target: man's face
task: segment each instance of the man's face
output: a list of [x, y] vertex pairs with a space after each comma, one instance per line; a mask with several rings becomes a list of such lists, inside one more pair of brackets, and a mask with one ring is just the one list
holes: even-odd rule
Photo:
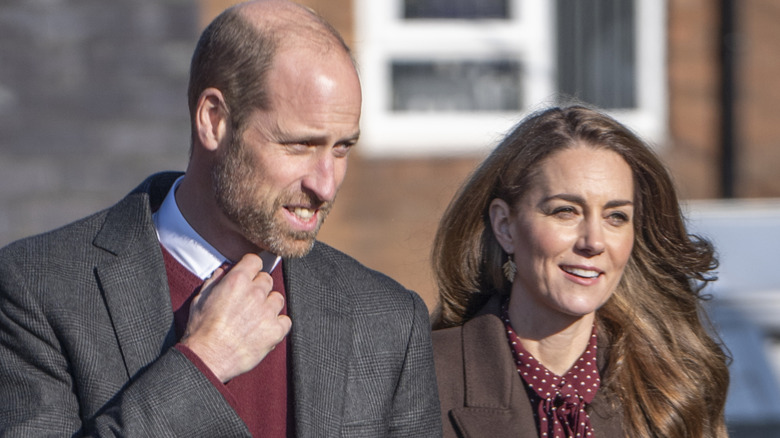
[[268, 76], [270, 110], [257, 110], [248, 118], [245, 126], [220, 151], [212, 171], [213, 184], [217, 201], [224, 215], [245, 238], [257, 246], [284, 257], [301, 257], [310, 250], [319, 229], [332, 206], [346, 171], [348, 154], [358, 138], [361, 101], [360, 85], [354, 68], [347, 55], [336, 49], [327, 52], [298, 47], [277, 54], [274, 65]]

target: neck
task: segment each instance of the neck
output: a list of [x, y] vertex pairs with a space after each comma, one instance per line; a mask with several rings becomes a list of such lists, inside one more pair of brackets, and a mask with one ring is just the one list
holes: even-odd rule
[[247, 253], [257, 253], [261, 250], [246, 240], [243, 236], [224, 216], [215, 201], [210, 186], [206, 183], [207, 179], [190, 176], [189, 168], [175, 194], [177, 204], [183, 216], [196, 232], [201, 236], [219, 252], [233, 262], [240, 260]]
[[533, 312], [517, 300], [510, 300], [508, 312], [512, 327], [522, 343], [523, 347], [548, 369], [559, 376], [565, 374], [581, 356], [589, 343], [595, 317], [593, 313], [584, 316], [555, 319], [540, 315], [539, 312]]

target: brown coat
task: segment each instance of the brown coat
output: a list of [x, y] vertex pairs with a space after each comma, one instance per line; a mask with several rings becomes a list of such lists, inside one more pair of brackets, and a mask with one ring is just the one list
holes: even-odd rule
[[[465, 438], [538, 437], [539, 433], [536, 426], [531, 405], [508, 345], [503, 323], [499, 317], [499, 298], [492, 298], [476, 317], [461, 326], [433, 332], [434, 354], [441, 405], [444, 438]], [[623, 436], [620, 412], [611, 407], [605, 395], [600, 391], [587, 410], [596, 436], [607, 438]]]

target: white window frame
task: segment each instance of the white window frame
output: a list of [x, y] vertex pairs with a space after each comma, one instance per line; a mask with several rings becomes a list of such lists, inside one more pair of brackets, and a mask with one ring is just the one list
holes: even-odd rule
[[[556, 88], [555, 2], [550, 0], [509, 0], [512, 15], [509, 19], [453, 20], [403, 19], [403, 0], [355, 0], [355, 49], [363, 90], [362, 132], [360, 150], [367, 157], [399, 157], [465, 155], [481, 154], [493, 147], [513, 125], [530, 112], [556, 103]], [[518, 60], [521, 64], [524, 110], [517, 112], [392, 112], [390, 63], [395, 60], [415, 61], [493, 60], [500, 59]], [[660, 143], [666, 136], [667, 97], [665, 74], [666, 2], [657, 0], [637, 0], [635, 11], [637, 31], [637, 108], [633, 110], [613, 111], [612, 115], [653, 143]]]

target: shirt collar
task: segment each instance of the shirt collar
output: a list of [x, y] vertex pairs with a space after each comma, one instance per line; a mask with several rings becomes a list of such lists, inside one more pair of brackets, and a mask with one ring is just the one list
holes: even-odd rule
[[[153, 215], [153, 219], [159, 241], [168, 252], [182, 265], [200, 278], [205, 280], [220, 266], [225, 262], [231, 262], [198, 234], [184, 218], [178, 206], [174, 194], [184, 176], [176, 180], [166, 196], [161, 206]], [[263, 263], [262, 271], [270, 273], [278, 266], [281, 257], [267, 251], [262, 251], [259, 255]]]

